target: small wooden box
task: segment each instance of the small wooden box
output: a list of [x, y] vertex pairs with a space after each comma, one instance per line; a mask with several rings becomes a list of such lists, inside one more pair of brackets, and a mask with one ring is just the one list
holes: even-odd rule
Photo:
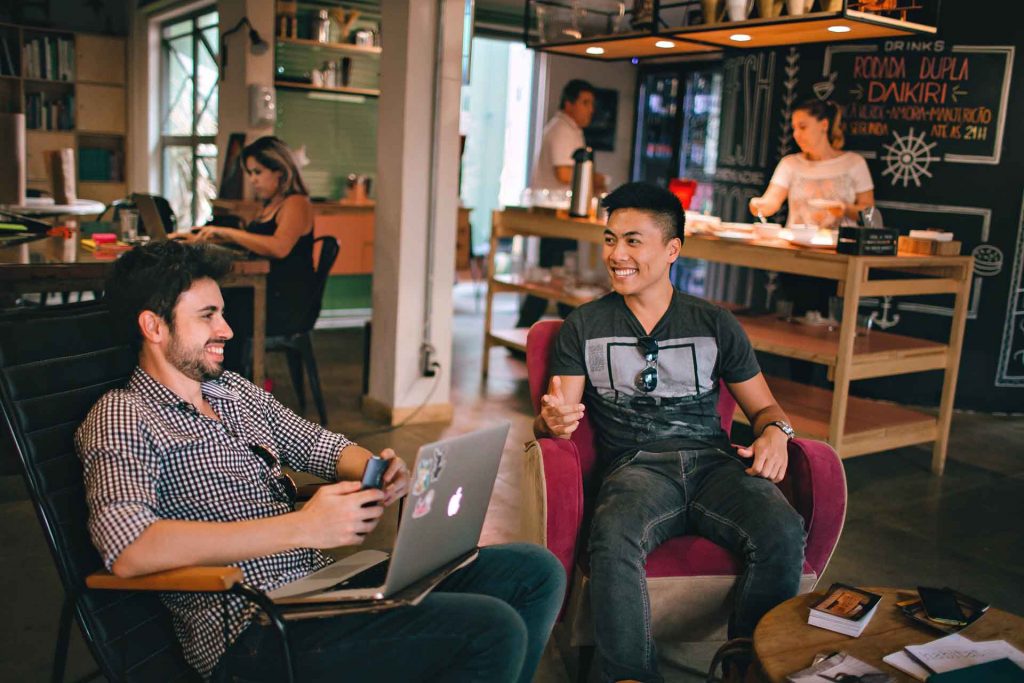
[[953, 256], [960, 255], [962, 243], [955, 240], [947, 241], [913, 238], [906, 236], [900, 236], [899, 239], [898, 249], [899, 253], [926, 255], [944, 255]]

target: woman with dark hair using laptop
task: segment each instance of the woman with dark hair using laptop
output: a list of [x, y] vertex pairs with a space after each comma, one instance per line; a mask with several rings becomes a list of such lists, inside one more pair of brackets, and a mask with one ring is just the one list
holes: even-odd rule
[[[192, 240], [234, 244], [271, 260], [267, 286], [267, 320], [266, 331], [268, 335], [285, 335], [300, 331], [315, 292], [315, 276], [313, 266], [313, 212], [309, 194], [290, 150], [279, 138], [265, 135], [244, 148], [240, 160], [245, 174], [263, 206], [256, 218], [243, 229], [218, 226], [203, 226], [192, 236]], [[226, 313], [231, 324], [240, 335], [252, 337], [251, 290], [225, 290]], [[225, 360], [229, 367], [238, 367], [242, 349], [237, 343], [231, 357]]]

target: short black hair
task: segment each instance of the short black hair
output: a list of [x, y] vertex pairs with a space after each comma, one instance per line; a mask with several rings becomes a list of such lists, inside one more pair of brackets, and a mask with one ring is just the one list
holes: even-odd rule
[[610, 218], [615, 211], [622, 209], [634, 209], [651, 213], [661, 224], [665, 243], [675, 237], [684, 242], [685, 215], [680, 200], [669, 191], [653, 184], [642, 182], [632, 182], [621, 185], [603, 199], [602, 204]]
[[173, 327], [174, 308], [181, 294], [189, 289], [195, 281], [206, 278], [218, 281], [231, 269], [231, 257], [225, 253], [211, 249], [204, 245], [193, 245], [174, 240], [168, 240], [139, 246], [125, 253], [115, 262], [113, 272], [106, 282], [104, 300], [122, 331], [134, 330], [132, 337], [137, 345], [141, 344], [141, 335], [136, 322], [140, 313], [145, 310], [153, 311]]
[[559, 109], [563, 109], [567, 103], [575, 103], [583, 92], [595, 93], [595, 87], [587, 81], [582, 79], [571, 79], [563, 88], [560, 101]]

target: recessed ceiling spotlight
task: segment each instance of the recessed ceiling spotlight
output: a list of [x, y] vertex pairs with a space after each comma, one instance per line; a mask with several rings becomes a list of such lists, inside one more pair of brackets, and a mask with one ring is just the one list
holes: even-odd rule
[[668, 40], [659, 40], [655, 42], [655, 47], [660, 48], [669, 49], [675, 47], [675, 42]]
[[852, 31], [851, 27], [844, 25], [832, 25], [834, 26], [829, 26], [827, 30], [834, 33], [846, 33]]
[[747, 42], [752, 40], [752, 38], [749, 34], [737, 33], [730, 36], [730, 40], [737, 42]]
[[592, 55], [601, 55], [605, 53], [605, 49], [601, 47], [589, 47], [586, 49], [586, 53]]

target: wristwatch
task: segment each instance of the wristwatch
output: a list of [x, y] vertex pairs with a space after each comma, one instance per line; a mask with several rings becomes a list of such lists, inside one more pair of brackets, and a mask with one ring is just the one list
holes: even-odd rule
[[777, 420], [768, 423], [762, 431], [762, 435], [765, 429], [771, 426], [774, 426], [781, 430], [790, 440], [796, 437], [795, 432], [791, 425], [781, 420]]

